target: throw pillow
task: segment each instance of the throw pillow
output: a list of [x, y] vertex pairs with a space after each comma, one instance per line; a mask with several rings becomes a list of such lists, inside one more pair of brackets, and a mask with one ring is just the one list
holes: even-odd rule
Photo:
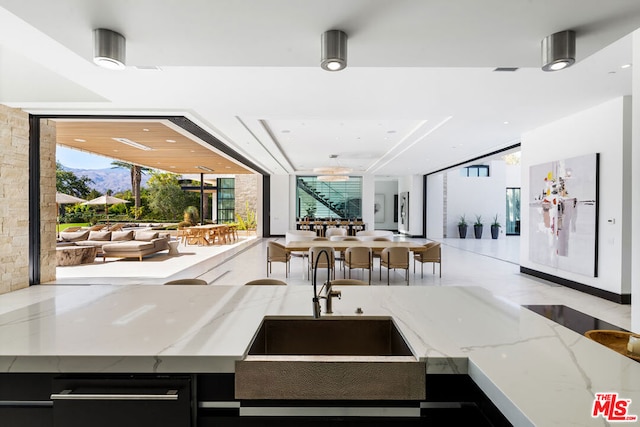
[[89, 238], [88, 240], [99, 241], [110, 241], [111, 239], [111, 232], [107, 231], [106, 232], [98, 231], [90, 231]]
[[111, 241], [128, 241], [133, 240], [134, 236], [134, 234], [132, 230], [128, 230], [130, 231], [118, 231], [112, 232]]

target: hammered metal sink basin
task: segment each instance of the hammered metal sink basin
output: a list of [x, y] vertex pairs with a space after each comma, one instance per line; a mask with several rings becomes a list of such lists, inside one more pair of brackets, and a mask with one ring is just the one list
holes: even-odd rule
[[390, 317], [359, 317], [327, 317], [316, 319], [309, 317], [268, 317], [264, 319], [255, 335], [244, 360], [236, 362], [236, 399], [313, 400], [421, 400], [425, 398], [425, 363], [418, 361]]

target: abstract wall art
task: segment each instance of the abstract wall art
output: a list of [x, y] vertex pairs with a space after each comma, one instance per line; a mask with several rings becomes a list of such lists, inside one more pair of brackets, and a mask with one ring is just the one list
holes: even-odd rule
[[592, 277], [597, 277], [598, 200], [599, 155], [596, 153], [530, 166], [529, 237], [529, 257], [530, 261], [547, 266]]

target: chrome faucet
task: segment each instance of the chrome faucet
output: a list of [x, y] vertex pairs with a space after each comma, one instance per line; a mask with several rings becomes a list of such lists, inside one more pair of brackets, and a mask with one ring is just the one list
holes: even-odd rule
[[[324, 249], [318, 252], [313, 269], [314, 272], [313, 277], [313, 289], [314, 293], [312, 301], [313, 307], [313, 317], [317, 319], [321, 317], [321, 308], [319, 299], [326, 299], [326, 308], [325, 312], [328, 314], [332, 314], [332, 298], [335, 297], [341, 298], [341, 291], [332, 291], [331, 287], [330, 276], [331, 269], [330, 264], [330, 258], [328, 252]], [[325, 289], [325, 295], [318, 297], [317, 286], [317, 272], [319, 259], [323, 252], [327, 259], [327, 281], [323, 286], [320, 291], [321, 294], [323, 289]]]

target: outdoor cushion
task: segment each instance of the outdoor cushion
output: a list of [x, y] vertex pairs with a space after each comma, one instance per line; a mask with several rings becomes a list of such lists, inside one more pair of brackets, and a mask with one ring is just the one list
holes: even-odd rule
[[86, 240], [89, 235], [89, 230], [79, 230], [81, 231], [70, 232], [66, 232], [64, 231], [60, 233], [60, 236], [63, 241], [69, 242], [73, 242], [77, 241]]
[[90, 231], [89, 238], [88, 240], [99, 241], [110, 241], [111, 239], [111, 232], [107, 231], [106, 232], [98, 231]]
[[103, 247], [103, 251], [107, 252], [111, 250], [113, 251], [117, 251], [118, 253], [131, 251], [132, 252], [138, 252], [146, 250], [154, 249], [154, 243], [150, 242], [142, 241], [125, 241], [117, 243], [105, 245]]
[[111, 241], [126, 241], [133, 240], [134, 236], [134, 234], [132, 230], [128, 231], [118, 231], [112, 232]]
[[158, 238], [158, 232], [154, 231], [137, 231], [135, 234], [135, 240], [140, 241], [150, 241], [153, 239]]

